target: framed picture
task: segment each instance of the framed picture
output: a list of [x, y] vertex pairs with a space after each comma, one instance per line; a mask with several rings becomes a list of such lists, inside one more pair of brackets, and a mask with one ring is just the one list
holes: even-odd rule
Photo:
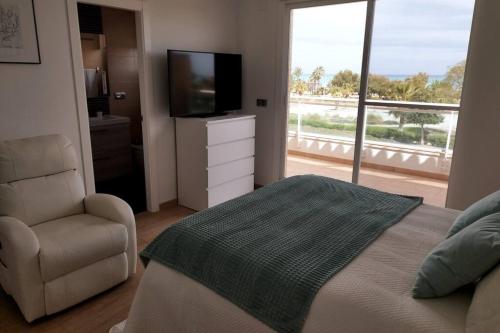
[[40, 58], [35, 13], [33, 0], [0, 0], [0, 63], [37, 64], [41, 63]]

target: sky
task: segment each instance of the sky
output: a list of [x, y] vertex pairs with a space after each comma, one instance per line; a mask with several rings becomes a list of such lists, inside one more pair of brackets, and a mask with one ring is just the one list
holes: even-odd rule
[[[423, 72], [433, 75], [444, 75], [450, 66], [466, 59], [473, 12], [474, 0], [377, 0], [376, 5], [373, 41], [370, 66], [370, 73], [390, 75], [410, 75]], [[304, 73], [311, 73], [314, 68], [322, 65], [330, 75], [346, 68], [358, 73], [361, 69], [367, 3], [364, 1], [355, 3], [292, 10], [292, 51], [291, 56], [292, 68], [301, 67]]]

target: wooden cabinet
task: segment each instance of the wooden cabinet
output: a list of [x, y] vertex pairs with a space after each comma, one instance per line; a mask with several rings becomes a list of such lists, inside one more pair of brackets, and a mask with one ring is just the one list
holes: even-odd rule
[[255, 116], [238, 116], [233, 115], [213, 118], [176, 118], [176, 125], [178, 198], [179, 204], [197, 210], [205, 209], [253, 191], [254, 187], [255, 124]]
[[98, 182], [116, 178], [130, 174], [132, 171], [132, 157], [130, 131], [130, 121], [127, 117], [108, 116], [101, 120], [97, 120], [97, 118], [91, 118], [90, 124], [91, 142], [95, 181]]

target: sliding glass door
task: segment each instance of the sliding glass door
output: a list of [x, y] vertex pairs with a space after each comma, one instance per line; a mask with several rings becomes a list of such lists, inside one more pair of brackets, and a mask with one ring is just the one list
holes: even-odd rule
[[[424, 196], [426, 203], [444, 207], [451, 163], [474, 4], [474, 0], [371, 0], [346, 4], [292, 9], [290, 61], [291, 65], [287, 175], [306, 173], [320, 174], [395, 193]], [[324, 16], [332, 17], [334, 11], [343, 18], [327, 20]], [[314, 81], [318, 76], [314, 69], [323, 66], [319, 76], [324, 79]], [[339, 23], [337, 27], [326, 25], [332, 21]]]
[[[362, 68], [367, 1], [353, 3], [294, 9], [291, 13], [292, 25], [290, 59], [291, 67], [289, 97], [287, 176], [306, 173], [321, 174], [347, 181], [352, 179], [356, 131], [359, 101], [359, 74]], [[310, 158], [321, 155], [322, 159]]]
[[377, 0], [375, 6], [366, 101], [366, 117], [359, 178], [359, 184], [391, 192], [423, 196], [426, 202], [438, 206], [445, 206], [446, 197], [463, 81], [473, 13], [474, 0], [426, 0], [422, 1], [406, 0]]

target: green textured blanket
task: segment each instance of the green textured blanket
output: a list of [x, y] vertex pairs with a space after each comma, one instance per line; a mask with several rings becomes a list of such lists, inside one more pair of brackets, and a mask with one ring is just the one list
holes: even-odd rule
[[398, 196], [319, 176], [296, 176], [275, 183], [244, 196], [190, 216], [165, 231], [140, 254], [144, 263], [154, 260], [185, 274], [231, 301], [278, 332], [300, 332], [316, 293], [324, 284], [358, 255], [373, 241], [385, 231], [422, 203], [422, 198]]

